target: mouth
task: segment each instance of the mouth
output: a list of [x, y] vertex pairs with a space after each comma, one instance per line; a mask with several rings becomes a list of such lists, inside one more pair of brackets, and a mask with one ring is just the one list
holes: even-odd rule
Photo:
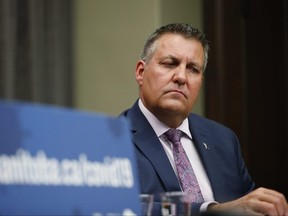
[[180, 94], [186, 98], [188, 98], [186, 96], [182, 91], [175, 89], [176, 90], [171, 90], [166, 93], [173, 93]]

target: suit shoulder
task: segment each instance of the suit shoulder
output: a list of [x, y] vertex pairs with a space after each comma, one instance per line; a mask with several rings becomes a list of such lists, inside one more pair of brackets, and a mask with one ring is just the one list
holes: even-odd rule
[[205, 128], [209, 130], [217, 130], [233, 132], [234, 133], [230, 128], [223, 124], [216, 121], [199, 115], [194, 113], [192, 113], [189, 115], [189, 119], [192, 125], [197, 125], [199, 127]]

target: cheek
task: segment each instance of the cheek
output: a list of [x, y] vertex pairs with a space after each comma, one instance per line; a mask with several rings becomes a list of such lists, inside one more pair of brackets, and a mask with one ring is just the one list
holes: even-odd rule
[[189, 88], [190, 96], [190, 97], [194, 99], [195, 98], [198, 96], [200, 90], [202, 85], [202, 81], [199, 81], [191, 83]]
[[149, 91], [154, 91], [154, 94], [160, 93], [159, 92], [163, 87], [165, 83], [165, 81], [162, 76], [153, 75], [155, 76], [149, 76], [145, 81], [146, 83], [146, 87], [149, 88]]

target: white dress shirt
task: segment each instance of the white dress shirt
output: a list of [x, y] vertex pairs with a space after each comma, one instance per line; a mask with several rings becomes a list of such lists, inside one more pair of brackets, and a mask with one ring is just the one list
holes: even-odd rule
[[[195, 147], [192, 140], [192, 136], [189, 129], [189, 123], [187, 117], [183, 122], [177, 129], [181, 130], [185, 135], [181, 137], [181, 142], [184, 149], [192, 166], [200, 187], [202, 195], [204, 199], [205, 203], [201, 206], [200, 211], [204, 211], [210, 203], [214, 203], [214, 198], [210, 182], [208, 178], [205, 170], [201, 160]], [[148, 121], [158, 137], [167, 155], [177, 177], [178, 177], [173, 156], [173, 152], [172, 145], [166, 138], [163, 134], [170, 129], [169, 127], [160, 121], [145, 107], [140, 98], [138, 104], [140, 109]]]

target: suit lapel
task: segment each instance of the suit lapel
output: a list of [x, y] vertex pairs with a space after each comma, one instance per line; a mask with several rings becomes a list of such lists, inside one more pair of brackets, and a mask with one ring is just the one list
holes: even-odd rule
[[168, 158], [163, 147], [154, 131], [140, 110], [138, 106], [137, 101], [129, 112], [127, 116], [131, 123], [132, 136], [133, 142], [137, 147], [145, 156], [149, 160], [153, 166], [158, 175], [166, 190], [166, 191], [170, 191], [181, 190], [176, 176]]
[[214, 198], [217, 198], [217, 194], [223, 190], [222, 186], [220, 185], [223, 185], [223, 179], [219, 171], [220, 167], [217, 165], [218, 161], [217, 156], [218, 155], [215, 151], [215, 147], [214, 143], [215, 141], [205, 127], [203, 127], [201, 123], [194, 119], [190, 115], [189, 120], [189, 125], [193, 140], [195, 146], [198, 151], [206, 172], [211, 184], [212, 189], [214, 196]]

